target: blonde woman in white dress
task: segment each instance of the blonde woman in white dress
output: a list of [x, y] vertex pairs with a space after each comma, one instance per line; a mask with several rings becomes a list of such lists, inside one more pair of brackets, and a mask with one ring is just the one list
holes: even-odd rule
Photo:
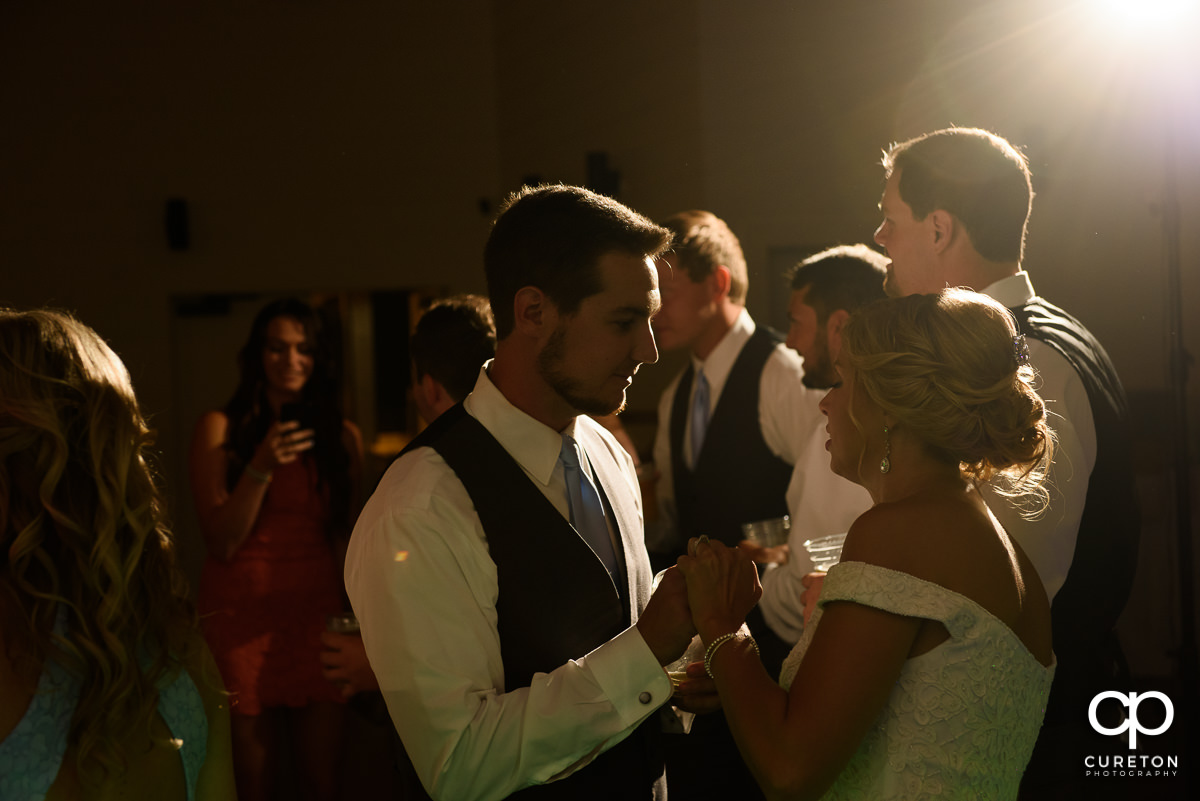
[[1032, 564], [992, 515], [976, 485], [997, 475], [1008, 477], [1013, 499], [1036, 509], [1053, 444], [1042, 401], [1030, 386], [1032, 372], [1010, 313], [989, 298], [962, 289], [882, 301], [859, 310], [845, 328], [837, 367], [841, 380], [823, 401], [832, 470], [868, 489], [875, 503], [849, 529], [840, 563], [829, 570], [816, 614], [775, 682], [764, 670], [741, 623], [760, 592], [754, 567], [738, 550], [694, 539], [678, 564], [686, 579], [695, 624], [708, 649], [706, 663], [743, 756], [769, 799], [903, 799], [928, 797], [1014, 799], [1039, 730], [1054, 670], [1049, 603]]

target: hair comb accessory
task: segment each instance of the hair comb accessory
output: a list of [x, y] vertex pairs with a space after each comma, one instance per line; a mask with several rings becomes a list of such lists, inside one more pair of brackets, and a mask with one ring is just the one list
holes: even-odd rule
[[1024, 334], [1018, 334], [1012, 338], [1015, 358], [1018, 366], [1026, 365], [1029, 360], [1029, 348]]

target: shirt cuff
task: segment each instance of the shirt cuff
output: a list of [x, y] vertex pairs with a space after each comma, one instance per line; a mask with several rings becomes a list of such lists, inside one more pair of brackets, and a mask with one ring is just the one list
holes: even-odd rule
[[583, 659], [605, 696], [610, 701], [624, 726], [629, 727], [636, 725], [669, 700], [673, 692], [670, 680], [636, 627], [631, 627], [589, 654]]

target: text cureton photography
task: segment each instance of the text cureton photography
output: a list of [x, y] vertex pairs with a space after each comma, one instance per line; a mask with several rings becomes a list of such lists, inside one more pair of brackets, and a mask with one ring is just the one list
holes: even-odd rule
[[[1135, 752], [1138, 747], [1138, 736], [1148, 737], [1162, 734], [1168, 730], [1174, 721], [1174, 705], [1164, 693], [1153, 691], [1142, 693], [1131, 692], [1127, 694], [1114, 691], [1106, 691], [1096, 695], [1089, 705], [1088, 714], [1089, 723], [1096, 732], [1107, 736], [1120, 737], [1127, 733], [1127, 746], [1132, 753], [1090, 754], [1084, 758], [1085, 777], [1174, 777], [1179, 775], [1179, 758], [1177, 754], [1141, 754]], [[1105, 726], [1098, 720], [1098, 709], [1104, 701], [1116, 702], [1124, 706], [1121, 723], [1115, 726]], [[1162, 722], [1149, 726], [1143, 724], [1138, 713], [1141, 702], [1150, 699], [1163, 710]]]

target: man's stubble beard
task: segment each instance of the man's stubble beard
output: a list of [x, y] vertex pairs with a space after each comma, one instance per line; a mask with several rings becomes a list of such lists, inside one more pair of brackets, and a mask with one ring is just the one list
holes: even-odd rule
[[620, 403], [614, 408], [609, 401], [583, 395], [577, 382], [565, 374], [562, 368], [565, 359], [564, 355], [565, 329], [560, 325], [553, 333], [537, 357], [537, 367], [539, 375], [548, 386], [574, 409], [585, 414], [602, 416], [619, 413], [625, 409], [626, 397], [622, 392]]
[[802, 381], [803, 385], [811, 389], [830, 389], [836, 382], [836, 375], [829, 357], [827, 337], [825, 330], [825, 322], [820, 322], [817, 337], [814, 343], [814, 350], [819, 351], [820, 357], [813, 360], [811, 367], [805, 359], [805, 371]]

